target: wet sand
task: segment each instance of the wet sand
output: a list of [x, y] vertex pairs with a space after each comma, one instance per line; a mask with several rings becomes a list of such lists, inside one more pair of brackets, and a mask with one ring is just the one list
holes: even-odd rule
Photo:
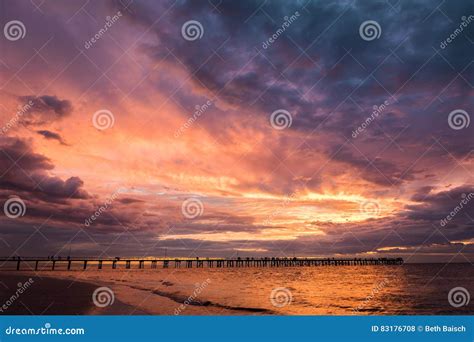
[[[148, 314], [141, 310], [137, 310], [132, 306], [124, 304], [116, 298], [113, 305], [102, 308], [96, 307], [92, 300], [92, 294], [96, 290], [97, 285], [90, 283], [74, 280], [61, 279], [31, 274], [24, 272], [0, 272], [0, 315], [77, 315], [94, 314], [115, 315]], [[19, 287], [19, 283], [24, 284], [30, 280], [28, 279], [33, 279], [29, 286], [16, 299], [12, 299]]]
[[[232, 308], [213, 303], [208, 301], [202, 302], [198, 300], [188, 302], [188, 297], [174, 293], [162, 292], [157, 288], [152, 290], [131, 284], [122, 279], [113, 279], [101, 275], [113, 275], [103, 272], [90, 279], [90, 272], [72, 271], [44, 271], [35, 273], [24, 271], [0, 272], [0, 308], [18, 289], [18, 283], [24, 283], [32, 278], [34, 283], [26, 290], [5, 310], [0, 315], [154, 315], [242, 315], [267, 313], [266, 309], [244, 308]], [[95, 290], [103, 286], [108, 287], [113, 291], [115, 299], [112, 305], [104, 307], [97, 307], [93, 302], [92, 297]], [[171, 284], [165, 281], [163, 287]]]

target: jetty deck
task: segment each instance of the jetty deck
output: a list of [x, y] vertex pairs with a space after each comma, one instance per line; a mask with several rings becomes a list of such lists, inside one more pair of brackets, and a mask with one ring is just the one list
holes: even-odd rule
[[255, 267], [306, 267], [329, 266], [358, 266], [403, 265], [403, 258], [348, 258], [344, 259], [326, 258], [304, 258], [300, 257], [286, 258], [232, 258], [228, 259], [220, 258], [191, 258], [187, 259], [177, 258], [145, 258], [141, 259], [133, 258], [20, 258], [17, 257], [0, 259], [0, 269], [27, 270], [75, 270], [80, 269], [84, 270], [92, 268], [101, 270], [105, 268], [112, 269], [145, 269], [168, 268], [232, 268]]

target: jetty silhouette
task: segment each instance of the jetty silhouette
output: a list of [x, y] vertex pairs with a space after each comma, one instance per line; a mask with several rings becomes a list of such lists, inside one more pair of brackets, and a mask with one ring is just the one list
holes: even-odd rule
[[85, 270], [94, 266], [100, 270], [107, 266], [113, 269], [130, 269], [134, 268], [143, 269], [148, 268], [155, 269], [159, 267], [164, 268], [205, 268], [232, 268], [255, 267], [293, 267], [326, 266], [369, 266], [392, 265], [402, 265], [404, 262], [403, 258], [320, 258], [295, 257], [287, 258], [271, 257], [253, 258], [249, 257], [243, 258], [239, 257], [235, 258], [150, 258], [123, 258], [119, 257], [111, 258], [88, 258], [82, 257], [78, 258], [66, 257], [68, 258], [54, 257], [40, 258], [28, 257], [24, 258], [18, 257], [0, 259], [1, 265], [14, 263], [13, 268], [17, 270], [46, 270], [65, 269], [70, 270], [75, 266]]

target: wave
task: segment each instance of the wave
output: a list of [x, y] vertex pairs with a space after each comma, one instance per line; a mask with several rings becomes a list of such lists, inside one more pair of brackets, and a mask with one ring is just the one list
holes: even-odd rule
[[231, 306], [213, 302], [208, 300], [205, 301], [191, 300], [187, 297], [184, 296], [177, 293], [168, 293], [163, 291], [157, 290], [150, 291], [157, 295], [165, 297], [170, 299], [178, 303], [183, 304], [186, 302], [189, 305], [206, 307], [210, 306], [215, 307], [231, 310], [240, 311], [245, 311], [257, 313], [273, 313], [273, 311], [267, 309], [261, 308], [249, 307]]
[[249, 307], [234, 306], [213, 302], [208, 300], [204, 301], [200, 301], [195, 299], [190, 299], [190, 297], [185, 296], [178, 293], [171, 293], [155, 289], [150, 291], [150, 289], [137, 286], [129, 286], [132, 288], [140, 290], [147, 291], [159, 296], [167, 298], [176, 302], [176, 303], [204, 307], [213, 307], [225, 309], [235, 311], [239, 311], [255, 313], [271, 314], [275, 314], [275, 312], [271, 310], [263, 308]]

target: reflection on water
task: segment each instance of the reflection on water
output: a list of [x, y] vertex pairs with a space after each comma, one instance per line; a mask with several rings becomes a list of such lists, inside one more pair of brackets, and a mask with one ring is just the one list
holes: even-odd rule
[[[103, 270], [99, 271], [95, 270], [63, 272], [43, 272], [49, 275], [71, 275], [88, 280], [124, 286], [130, 290], [147, 292], [152, 296], [163, 296], [171, 299], [178, 306], [183, 303], [187, 305], [239, 310], [241, 314], [252, 313], [314, 315], [393, 314], [474, 314], [474, 303], [458, 308], [451, 306], [448, 301], [448, 293], [452, 288], [462, 286], [474, 295], [474, 267], [469, 264], [408, 264], [401, 266], [354, 266], [320, 267], [191, 269]], [[154, 309], [151, 305], [153, 313], [163, 313], [162, 307]], [[122, 298], [128, 294], [126, 290], [120, 292]], [[128, 303], [133, 302], [134, 298], [125, 298]], [[132, 303], [138, 307], [141, 303]], [[181, 307], [180, 312], [185, 310]]]

